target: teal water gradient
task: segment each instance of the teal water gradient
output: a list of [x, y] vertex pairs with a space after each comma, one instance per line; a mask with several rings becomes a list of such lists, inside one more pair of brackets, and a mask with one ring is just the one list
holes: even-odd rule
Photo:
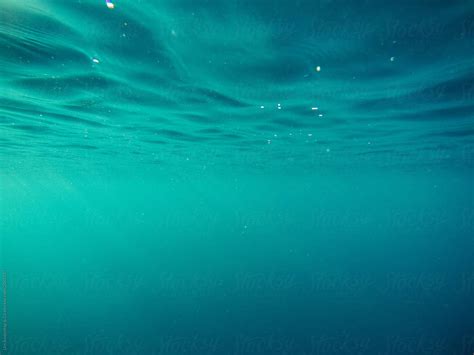
[[0, 0], [0, 267], [7, 277], [1, 334], [0, 354], [356, 354], [373, 355], [474, 353], [473, 297], [474, 293], [474, 114], [474, 3], [470, 1], [319, 1], [117, 0], [113, 11], [101, 0]]

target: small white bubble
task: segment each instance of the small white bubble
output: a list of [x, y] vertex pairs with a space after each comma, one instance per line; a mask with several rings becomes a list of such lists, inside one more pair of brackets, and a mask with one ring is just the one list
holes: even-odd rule
[[93, 58], [92, 61], [97, 64], [101, 62], [96, 58]]
[[395, 59], [395, 57], [391, 57], [390, 60], [392, 63]]
[[321, 70], [321, 67], [319, 66], [318, 66], [314, 69], [318, 72], [322, 71]]
[[317, 116], [322, 117], [323, 117], [323, 114], [320, 114]]
[[313, 111], [318, 110], [318, 107], [313, 107], [311, 108]]
[[262, 109], [266, 108], [262, 105], [259, 107]]

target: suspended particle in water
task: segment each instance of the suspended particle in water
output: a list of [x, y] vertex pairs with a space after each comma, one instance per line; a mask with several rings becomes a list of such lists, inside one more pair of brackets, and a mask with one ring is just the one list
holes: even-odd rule
[[93, 58], [92, 61], [97, 64], [101, 63], [100, 62], [97, 58]]
[[115, 7], [115, 5], [110, 1], [112, 0], [106, 0], [106, 6], [110, 9], [114, 9]]
[[395, 59], [395, 57], [391, 57], [390, 60], [392, 63]]
[[318, 107], [313, 107], [311, 108], [313, 111], [318, 110]]
[[320, 66], [316, 66], [315, 70], [318, 72], [322, 71], [321, 70], [321, 67]]

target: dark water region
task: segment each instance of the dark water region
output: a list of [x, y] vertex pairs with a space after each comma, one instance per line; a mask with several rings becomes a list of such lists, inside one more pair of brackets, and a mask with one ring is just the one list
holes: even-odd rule
[[474, 3], [470, 1], [318, 1], [173, 0], [126, 1], [72, 0], [0, 0], [0, 267], [2, 271], [0, 354], [257, 354], [288, 355], [345, 354], [382, 355], [419, 354], [459, 355], [474, 353], [474, 163]]

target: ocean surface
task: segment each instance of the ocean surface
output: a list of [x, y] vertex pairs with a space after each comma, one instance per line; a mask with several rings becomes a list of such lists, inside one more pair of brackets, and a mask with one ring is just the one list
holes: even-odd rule
[[426, 354], [455, 355], [474, 354], [474, 0], [351, 1], [339, 0], [0, 0], [0, 186], [1, 354], [85, 354], [310, 355], [323, 354], [380, 355]]

